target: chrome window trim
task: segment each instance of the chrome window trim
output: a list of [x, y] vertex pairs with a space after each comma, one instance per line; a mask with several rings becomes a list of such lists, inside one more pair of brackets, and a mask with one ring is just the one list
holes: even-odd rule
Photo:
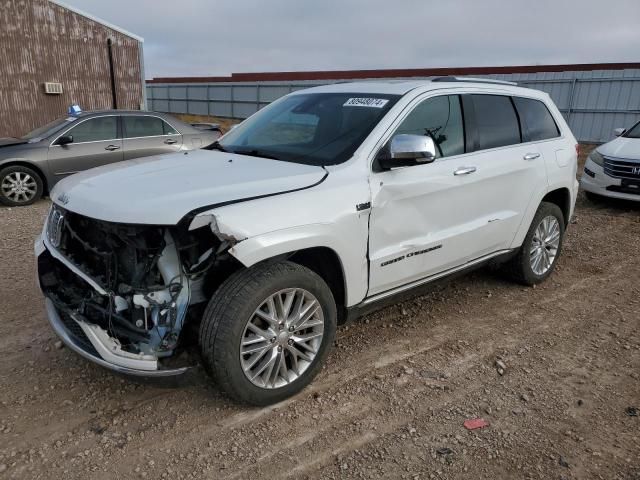
[[65, 145], [50, 145], [50, 147], [61, 147], [69, 145], [80, 145], [96, 143], [107, 142], [119, 142], [123, 140], [120, 138], [113, 138], [115, 139], [98, 140], [94, 141], [80, 142], [73, 142], [69, 144]]
[[[469, 91], [465, 88], [448, 87], [448, 88], [435, 89], [420, 93], [407, 104], [397, 115], [391, 124], [380, 137], [372, 149], [367, 156], [369, 165], [369, 170], [371, 174], [383, 174], [388, 171], [376, 171], [373, 167], [377, 156], [380, 151], [393, 136], [396, 130], [402, 123], [413, 111], [417, 107], [423, 102], [436, 97], [456, 95], [461, 96], [466, 94], [470, 95], [479, 94], [498, 96], [517, 97], [541, 101], [546, 107], [546, 103], [542, 99], [521, 94], [516, 95], [509, 91], [497, 93], [493, 91]], [[490, 152], [513, 148], [517, 147], [558, 141], [567, 139], [564, 132], [556, 118], [548, 107], [547, 109], [556, 123], [560, 132], [560, 136], [547, 139], [524, 142], [485, 149], [480, 149], [455, 155], [437, 158], [433, 163], [462, 158], [479, 153]], [[431, 164], [425, 164], [398, 168], [413, 168], [417, 166], [426, 166]]]
[[[54, 141], [50, 143], [49, 148], [56, 146], [57, 147], [61, 147], [61, 145], [55, 145], [59, 138], [66, 135], [70, 131], [74, 128], [87, 121], [99, 118], [110, 117], [117, 117], [121, 115], [117, 114], [105, 114], [103, 115], [98, 115], [79, 120], [78, 122], [74, 122], [74, 125], [73, 125], [62, 133], [57, 136]], [[97, 140], [93, 141], [81, 142], [71, 142], [77, 145], [92, 143], [114, 141], [123, 139], [119, 138], [115, 138], [113, 139]]]
[[128, 140], [145, 139], [153, 138], [170, 137], [180, 136], [182, 134], [165, 134], [161, 135], [146, 136], [138, 137], [134, 137], [122, 138], [123, 142]]

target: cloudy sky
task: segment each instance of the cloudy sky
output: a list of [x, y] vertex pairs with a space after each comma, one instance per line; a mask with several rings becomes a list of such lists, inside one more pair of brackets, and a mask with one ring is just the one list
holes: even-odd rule
[[154, 0], [65, 0], [70, 4], [145, 38], [146, 78], [165, 76], [227, 75], [234, 72], [438, 67], [572, 63], [627, 62], [640, 61], [640, 1], [636, 0], [438, 0]]

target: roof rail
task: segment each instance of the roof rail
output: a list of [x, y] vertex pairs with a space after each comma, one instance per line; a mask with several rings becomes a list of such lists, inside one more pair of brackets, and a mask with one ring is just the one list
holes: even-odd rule
[[437, 77], [431, 79], [432, 82], [465, 82], [480, 83], [497, 84], [517, 86], [518, 84], [514, 82], [499, 80], [484, 78], [467, 77], [445, 76]]

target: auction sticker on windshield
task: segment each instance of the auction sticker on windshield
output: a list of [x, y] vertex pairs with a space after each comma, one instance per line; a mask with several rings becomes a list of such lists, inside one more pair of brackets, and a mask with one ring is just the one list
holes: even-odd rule
[[388, 103], [388, 99], [370, 98], [349, 98], [344, 104], [343, 106], [354, 106], [363, 107], [378, 108], [382, 108]]

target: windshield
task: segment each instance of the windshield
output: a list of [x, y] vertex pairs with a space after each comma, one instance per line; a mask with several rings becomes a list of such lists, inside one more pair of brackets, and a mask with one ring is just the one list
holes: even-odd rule
[[640, 122], [638, 122], [632, 127], [627, 131], [625, 132], [623, 136], [629, 138], [640, 138]]
[[344, 93], [317, 93], [315, 94], [298, 94], [282, 98], [264, 108], [225, 135], [214, 148], [219, 148], [229, 152], [321, 166], [341, 163], [350, 158], [361, 143], [385, 114], [398, 99], [398, 95], [391, 95]]
[[65, 118], [60, 118], [48, 123], [41, 127], [35, 129], [25, 135], [21, 138], [25, 140], [30, 140], [38, 138], [44, 138], [49, 136], [55, 133], [65, 127], [69, 125], [78, 118], [74, 117], [63, 117]]

